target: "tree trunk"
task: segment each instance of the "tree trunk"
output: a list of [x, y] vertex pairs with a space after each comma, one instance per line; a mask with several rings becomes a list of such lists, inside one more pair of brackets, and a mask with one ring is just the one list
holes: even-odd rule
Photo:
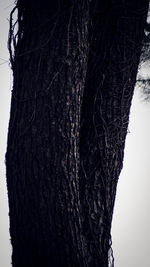
[[140, 57], [141, 47], [141, 41], [143, 37], [143, 33], [145, 18], [142, 13], [142, 4], [144, 11], [144, 3], [139, 3], [140, 5], [133, 5], [133, 0], [128, 6], [126, 0], [126, 6], [115, 4], [109, 9], [103, 10], [97, 5], [96, 9], [92, 13], [92, 20], [89, 51], [88, 65], [82, 110], [81, 133], [81, 141], [80, 145], [81, 153], [81, 170], [80, 175], [82, 196], [81, 194], [84, 226], [84, 232], [87, 242], [87, 258], [89, 258], [89, 266], [108, 266], [109, 262], [109, 255], [111, 258], [111, 238], [110, 234], [114, 203], [118, 178], [123, 164], [123, 160], [125, 140], [127, 132], [131, 102], [136, 79], [137, 70]]
[[[10, 232], [13, 251], [12, 256], [13, 267], [51, 267], [81, 267], [106, 267], [114, 264], [110, 260], [111, 248], [111, 241], [110, 234], [112, 217], [118, 177], [122, 167], [125, 138], [127, 132], [129, 113], [140, 55], [148, 1], [115, 1], [102, 1], [104, 2], [83, 0], [73, 1], [28, 1], [18, 0], [16, 6], [18, 10], [18, 30], [17, 35], [11, 21], [15, 8], [11, 13], [9, 47], [14, 78], [6, 159], [8, 192], [10, 215]], [[14, 44], [14, 55], [12, 51], [12, 40]]]

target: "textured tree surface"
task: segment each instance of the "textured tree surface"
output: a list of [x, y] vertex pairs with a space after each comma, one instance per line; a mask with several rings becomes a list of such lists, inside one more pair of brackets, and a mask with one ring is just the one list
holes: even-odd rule
[[[113, 259], [110, 233], [117, 182], [122, 167], [124, 146], [128, 126], [129, 114], [140, 56], [142, 41], [148, 6], [148, 0], [113, 1], [79, 0], [72, 1], [68, 0], [43, 1], [37, 0], [18, 0], [10, 18], [9, 50], [14, 79], [13, 84], [11, 108], [6, 159], [8, 192], [10, 215], [10, 231], [12, 246], [12, 267], [104, 267], [113, 266]], [[17, 23], [13, 23], [13, 15], [17, 11]]]

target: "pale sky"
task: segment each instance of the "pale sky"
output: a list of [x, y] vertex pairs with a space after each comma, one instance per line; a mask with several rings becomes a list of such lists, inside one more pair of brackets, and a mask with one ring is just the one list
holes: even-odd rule
[[[150, 267], [150, 216], [149, 212], [150, 208], [150, 125], [149, 121], [150, 115], [150, 103], [145, 103], [143, 102], [138, 89], [136, 89], [132, 105], [129, 128], [130, 133], [127, 135], [125, 152], [124, 167], [119, 179], [112, 226], [112, 234], [113, 248], [115, 260], [115, 267]], [[13, 0], [2, 0], [0, 3], [0, 82], [0, 267], [11, 267], [11, 249], [9, 231], [8, 204], [6, 184], [5, 167], [4, 161], [6, 148], [7, 133], [9, 116], [11, 89], [12, 85], [11, 76], [11, 72], [8, 63], [4, 63], [9, 59], [7, 48], [8, 24], [9, 13], [12, 8]]]

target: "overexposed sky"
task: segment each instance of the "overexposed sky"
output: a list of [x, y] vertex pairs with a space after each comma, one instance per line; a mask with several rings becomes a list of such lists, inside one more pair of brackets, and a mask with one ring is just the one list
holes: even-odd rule
[[[119, 180], [114, 212], [112, 227], [112, 234], [113, 248], [115, 260], [115, 267], [150, 267], [150, 261], [149, 257], [150, 253], [150, 217], [149, 213], [150, 207], [150, 118], [150, 103], [145, 103], [143, 102], [138, 89], [136, 88], [131, 111], [129, 129], [130, 133], [127, 135], [125, 152], [124, 167]], [[11, 250], [9, 232], [8, 203], [6, 185], [5, 166], [4, 162], [5, 158], [7, 134], [9, 115], [11, 91], [12, 84], [11, 77], [11, 72], [7, 61], [9, 57], [7, 49], [8, 26], [9, 24], [8, 20], [10, 11], [13, 7], [13, 0], [2, 0], [0, 3], [0, 267], [11, 267]]]
[[115, 259], [115, 267], [150, 267], [150, 257], [149, 259], [150, 251], [150, 216], [149, 212], [150, 208], [150, 103], [146, 103], [142, 102], [138, 88], [137, 88], [134, 95], [132, 105], [130, 116], [129, 132], [126, 141], [124, 164], [124, 167], [119, 179], [112, 226], [112, 233], [113, 247]]

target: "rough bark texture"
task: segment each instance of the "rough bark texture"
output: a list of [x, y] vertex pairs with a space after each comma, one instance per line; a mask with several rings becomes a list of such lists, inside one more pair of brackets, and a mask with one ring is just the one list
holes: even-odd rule
[[[57, 267], [97, 267], [113, 266], [113, 257], [111, 253], [111, 240], [110, 233], [117, 182], [122, 167], [125, 138], [127, 132], [129, 113], [140, 55], [144, 25], [149, 1], [91, 1], [85, 0], [71, 1], [67, 0], [63, 1], [18, 0], [16, 6], [11, 15], [10, 26], [9, 50], [14, 77], [6, 159], [8, 192], [10, 215], [10, 232], [13, 251], [12, 256], [13, 267]], [[18, 29], [16, 35], [12, 17], [16, 9], [18, 10]]]

